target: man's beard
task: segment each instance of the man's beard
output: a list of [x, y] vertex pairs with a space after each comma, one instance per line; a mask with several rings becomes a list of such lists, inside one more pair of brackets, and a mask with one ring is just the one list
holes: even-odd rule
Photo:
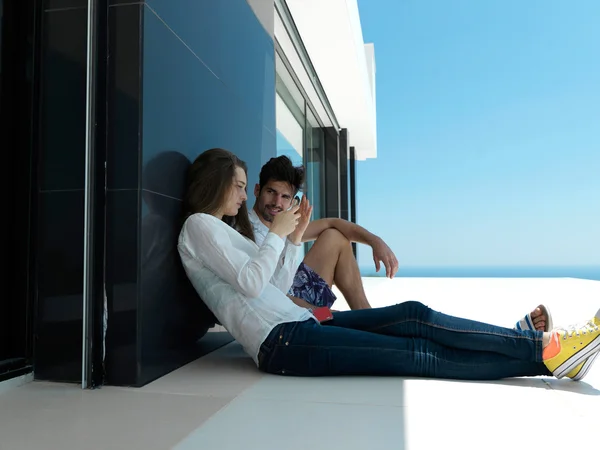
[[[275, 216], [268, 213], [267, 208], [274, 209], [276, 208], [270, 205], [265, 205], [265, 206], [262, 210], [262, 214], [261, 214], [264, 220], [271, 223], [275, 220], [274, 219]], [[281, 210], [278, 211], [281, 212]]]

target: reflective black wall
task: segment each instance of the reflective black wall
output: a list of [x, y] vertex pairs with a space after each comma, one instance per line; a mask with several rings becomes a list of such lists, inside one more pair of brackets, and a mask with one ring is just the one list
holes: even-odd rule
[[248, 163], [250, 187], [257, 182], [261, 164], [275, 153], [275, 75], [273, 42], [245, 0], [149, 0], [143, 3], [113, 1], [108, 15], [108, 103], [106, 273], [108, 321], [106, 370], [108, 384], [142, 385], [231, 340], [228, 334], [212, 327], [215, 319], [202, 305], [183, 272], [176, 249], [176, 242], [181, 222], [181, 204], [186, 169], [199, 153], [214, 146], [230, 149]]
[[37, 191], [36, 246], [36, 269], [32, 275], [36, 283], [36, 313], [34, 355], [34, 371], [36, 378], [60, 381], [81, 381], [82, 325], [83, 265], [84, 185], [86, 95], [86, 37], [87, 9], [85, 1], [46, 0], [39, 3], [39, 50], [34, 69], [38, 80], [39, 97], [38, 122], [35, 145], [38, 161], [35, 167]]
[[31, 69], [33, 58], [34, 7], [31, 0], [13, 1], [0, 0], [0, 146], [3, 158], [0, 168], [0, 188], [3, 195], [3, 207], [2, 232], [0, 236], [0, 259], [2, 263], [0, 274], [0, 285], [2, 289], [0, 296], [0, 381], [32, 371], [32, 334], [31, 326], [32, 294], [29, 281], [31, 241], [29, 213], [31, 208], [32, 119], [33, 89], [33, 79]]

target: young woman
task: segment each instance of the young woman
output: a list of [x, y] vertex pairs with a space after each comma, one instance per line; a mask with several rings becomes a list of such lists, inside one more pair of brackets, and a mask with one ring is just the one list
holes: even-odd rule
[[308, 376], [341, 375], [392, 375], [474, 380], [488, 380], [508, 377], [550, 375], [580, 379], [588, 372], [600, 349], [600, 313], [579, 327], [548, 332], [514, 330], [450, 316], [435, 311], [418, 302], [412, 301], [388, 307], [333, 313], [333, 319], [320, 323], [315, 311], [298, 306], [285, 295], [293, 280], [280, 273], [295, 273], [282, 268], [297, 264], [303, 233], [309, 222], [312, 209], [305, 198], [300, 205], [277, 215], [261, 247], [255, 244], [246, 206], [247, 171], [245, 163], [226, 150], [213, 149], [202, 153], [190, 167], [187, 192], [184, 201], [186, 219], [180, 234], [178, 248], [188, 276], [200, 296], [224, 326], [254, 360], [260, 370], [274, 374]]

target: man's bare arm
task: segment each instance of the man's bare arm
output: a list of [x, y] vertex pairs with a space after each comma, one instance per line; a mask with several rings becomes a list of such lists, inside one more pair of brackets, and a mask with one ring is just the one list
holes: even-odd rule
[[373, 245], [379, 238], [364, 228], [354, 223], [338, 218], [325, 218], [310, 222], [305, 232], [304, 233], [302, 241], [304, 242], [316, 240], [323, 231], [330, 228], [334, 228], [341, 232], [349, 241], [369, 245]]
[[304, 242], [315, 240], [326, 230], [330, 228], [336, 229], [346, 237], [349, 241], [369, 245], [373, 251], [373, 258], [377, 273], [380, 269], [380, 264], [382, 261], [386, 271], [386, 277], [392, 278], [398, 272], [398, 262], [396, 256], [386, 243], [379, 237], [371, 233], [364, 228], [354, 223], [338, 218], [326, 218], [313, 221], [308, 225], [302, 239]]

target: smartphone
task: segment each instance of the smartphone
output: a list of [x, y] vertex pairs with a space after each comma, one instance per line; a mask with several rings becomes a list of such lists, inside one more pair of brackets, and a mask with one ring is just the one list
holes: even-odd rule
[[312, 310], [312, 312], [316, 319], [321, 323], [329, 321], [333, 319], [333, 315], [330, 308], [328, 307], [319, 307], [317, 308]]
[[292, 203], [288, 210], [290, 210], [294, 207], [299, 205], [301, 201], [301, 193], [297, 194], [292, 201]]

